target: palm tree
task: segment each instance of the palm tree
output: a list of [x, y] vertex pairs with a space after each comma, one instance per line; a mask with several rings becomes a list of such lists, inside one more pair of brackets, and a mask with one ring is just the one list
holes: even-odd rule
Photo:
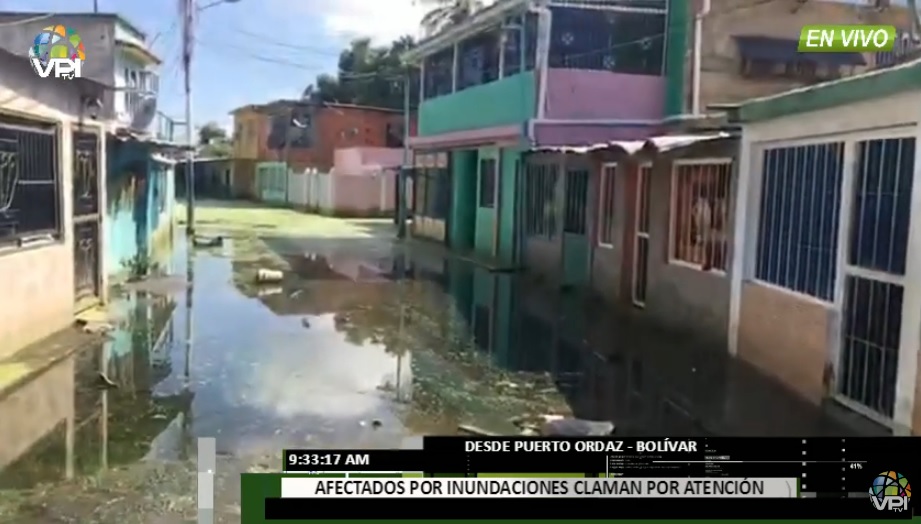
[[486, 5], [485, 0], [413, 0], [418, 5], [429, 7], [430, 9], [421, 19], [420, 24], [426, 35], [432, 35], [452, 26], [463, 22]]

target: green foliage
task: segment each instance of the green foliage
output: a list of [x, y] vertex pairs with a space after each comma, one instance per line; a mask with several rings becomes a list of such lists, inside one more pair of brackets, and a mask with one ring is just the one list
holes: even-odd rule
[[431, 35], [463, 22], [485, 6], [484, 0], [416, 0], [416, 4], [432, 8], [423, 16], [420, 24], [427, 35]]
[[416, 45], [411, 37], [405, 36], [385, 46], [372, 46], [370, 39], [365, 38], [352, 41], [349, 47], [341, 52], [338, 63], [338, 73], [334, 75], [319, 75], [314, 83], [304, 91], [326, 103], [346, 103], [396, 109], [403, 109], [405, 76], [408, 72], [402, 61], [402, 54]]
[[131, 257], [122, 261], [122, 267], [127, 273], [129, 281], [142, 280], [158, 270], [158, 264], [146, 253], [139, 253]]

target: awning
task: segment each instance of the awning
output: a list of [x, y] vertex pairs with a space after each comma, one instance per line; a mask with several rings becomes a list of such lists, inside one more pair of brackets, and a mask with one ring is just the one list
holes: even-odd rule
[[819, 65], [842, 66], [853, 66], [866, 65], [866, 61], [863, 55], [857, 52], [831, 53], [802, 53], [798, 51], [799, 41], [795, 39], [789, 39], [761, 36], [738, 35], [734, 37], [738, 47], [740, 55], [743, 59], [767, 61], [777, 63], [787, 63], [808, 62]]
[[582, 154], [605, 150], [620, 150], [630, 155], [643, 151], [659, 153], [681, 148], [703, 142], [731, 138], [732, 134], [725, 132], [696, 135], [669, 135], [649, 138], [644, 140], [620, 141], [614, 141], [583, 146], [551, 146], [532, 148], [533, 152], [556, 152]]
[[522, 139], [523, 129], [519, 124], [509, 126], [500, 126], [476, 129], [472, 130], [451, 132], [428, 136], [409, 136], [408, 145], [413, 149], [425, 150], [448, 149], [496, 144], [516, 144]]

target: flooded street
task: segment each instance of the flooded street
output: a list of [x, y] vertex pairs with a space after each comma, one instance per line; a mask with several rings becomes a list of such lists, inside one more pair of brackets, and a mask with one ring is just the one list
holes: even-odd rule
[[[554, 413], [614, 422], [621, 435], [847, 435], [859, 430], [804, 404], [766, 378], [710, 350], [631, 320], [628, 314], [539, 289], [517, 274], [492, 273], [463, 261], [446, 258], [425, 244], [393, 244], [390, 223], [334, 221], [304, 224], [290, 217], [299, 213], [277, 209], [279, 217], [255, 218], [205, 209], [197, 232], [208, 239], [190, 253], [181, 234], [158, 268], [164, 275], [120, 287], [104, 317], [113, 328], [106, 338], [87, 342], [84, 349], [49, 358], [0, 397], [3, 420], [37, 420], [0, 443], [0, 518], [7, 522], [182, 522], [195, 515], [195, 438], [216, 436], [218, 448], [217, 521], [238, 521], [240, 471], [280, 469], [283, 447], [390, 448], [419, 446], [421, 435], [458, 433], [463, 424], [503, 434], [519, 434], [520, 421]], [[257, 283], [260, 270], [282, 271], [280, 282]], [[0, 378], [16, 364], [0, 364]]]

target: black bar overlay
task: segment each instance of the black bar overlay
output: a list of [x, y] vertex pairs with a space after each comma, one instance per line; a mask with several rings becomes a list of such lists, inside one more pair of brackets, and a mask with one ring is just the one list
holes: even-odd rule
[[582, 473], [592, 476], [609, 474], [635, 477], [783, 477], [800, 479], [802, 491], [831, 493], [868, 492], [874, 478], [885, 471], [897, 471], [910, 481], [921, 482], [921, 465], [913, 458], [921, 447], [921, 437], [844, 438], [829, 437], [815, 438], [690, 438], [648, 439], [607, 437], [578, 438], [491, 437], [487, 438], [425, 437], [423, 450], [286, 450], [283, 470], [293, 472], [318, 471], [419, 471], [433, 475], [474, 476], [478, 473]]
[[477, 519], [734, 519], [836, 519], [844, 520], [865, 519], [912, 519], [912, 511], [896, 512], [875, 510], [868, 498], [852, 499], [828, 498], [796, 499], [781, 499], [619, 498], [484, 498], [442, 499], [397, 497], [393, 498], [324, 498], [294, 499], [270, 498], [265, 500], [265, 516], [266, 520], [307, 519]]

